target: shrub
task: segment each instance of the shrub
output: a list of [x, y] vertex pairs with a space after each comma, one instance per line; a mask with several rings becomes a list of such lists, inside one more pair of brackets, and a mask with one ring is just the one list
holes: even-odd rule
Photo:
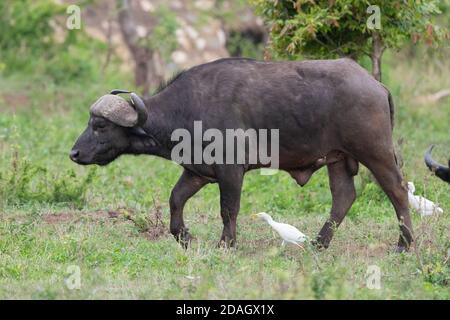
[[86, 176], [78, 178], [73, 170], [68, 170], [59, 174], [52, 173], [43, 167], [34, 165], [28, 161], [20, 158], [16, 150], [13, 154], [11, 162], [11, 170], [0, 172], [0, 205], [14, 204], [19, 205], [31, 202], [48, 203], [68, 203], [78, 207], [82, 206], [85, 201], [86, 190], [93, 179], [95, 175], [95, 170], [90, 170]]

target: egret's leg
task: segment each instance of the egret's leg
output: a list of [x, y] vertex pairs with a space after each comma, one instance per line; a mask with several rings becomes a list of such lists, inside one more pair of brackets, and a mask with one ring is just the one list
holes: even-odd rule
[[302, 244], [301, 244], [294, 242], [293, 241], [294, 244], [300, 248], [300, 249], [305, 250]]
[[176, 239], [183, 247], [187, 248], [191, 237], [184, 223], [183, 216], [183, 208], [188, 199], [198, 192], [202, 187], [208, 183], [207, 180], [190, 172], [185, 169], [175, 186], [172, 190], [169, 202], [171, 215], [170, 222], [170, 231]]
[[219, 242], [219, 246], [231, 247], [236, 245], [236, 230], [237, 216], [239, 212], [241, 191], [244, 174], [244, 168], [240, 166], [224, 166], [216, 172], [220, 191], [220, 195], [221, 215], [224, 225], [221, 238]]
[[357, 167], [357, 163], [355, 164], [353, 159], [345, 158], [343, 160], [333, 163], [327, 165], [329, 177], [329, 182], [332, 195], [332, 207], [330, 217], [323, 226], [317, 238], [317, 245], [320, 247], [327, 248], [333, 236], [335, 229], [339, 226], [356, 198], [356, 194], [354, 184], [353, 177], [357, 170], [352, 170], [349, 168], [348, 161], [352, 162], [352, 168]]
[[286, 245], [285, 239], [284, 241], [283, 239], [281, 245], [284, 246]]

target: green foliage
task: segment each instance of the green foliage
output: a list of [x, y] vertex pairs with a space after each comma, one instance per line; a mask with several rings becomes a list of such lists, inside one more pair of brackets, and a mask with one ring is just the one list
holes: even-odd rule
[[235, 26], [239, 20], [237, 16], [248, 10], [249, 4], [249, 0], [235, 0], [231, 1], [227, 0], [216, 0], [213, 8], [208, 14], [222, 21], [225, 25], [230, 26]]
[[77, 177], [74, 171], [70, 170], [57, 174], [42, 166], [34, 165], [26, 159], [19, 157], [18, 150], [14, 150], [12, 154], [11, 165], [11, 170], [7, 170], [3, 173], [4, 168], [0, 168], [0, 205], [19, 205], [30, 202], [43, 203], [62, 203], [71, 204], [79, 207], [84, 204], [86, 192], [87, 188], [94, 178], [95, 170], [90, 170], [86, 176], [82, 178]]
[[425, 264], [424, 277], [425, 281], [435, 285], [444, 286], [450, 286], [450, 268], [445, 261], [436, 261], [435, 263]]
[[6, 50], [15, 50], [21, 53], [28, 52], [40, 53], [49, 48], [53, 43], [52, 39], [53, 29], [51, 25], [52, 18], [56, 15], [64, 12], [64, 7], [55, 4], [55, 1], [49, 0], [36, 1], [32, 0], [20, 0], [18, 1], [4, 1], [0, 2], [0, 30], [2, 30], [2, 34], [0, 38], [0, 52]]
[[146, 38], [143, 41], [147, 43], [148, 47], [154, 50], [159, 52], [163, 57], [169, 57], [172, 52], [177, 48], [177, 40], [175, 36], [175, 31], [177, 30], [178, 26], [177, 18], [176, 14], [167, 7], [163, 5], [157, 8], [156, 12], [151, 14], [156, 16], [158, 21], [156, 25], [152, 30], [151, 34]]
[[[49, 79], [58, 82], [88, 78], [92, 79], [98, 76], [98, 62], [99, 53], [106, 51], [106, 45], [87, 37], [83, 30], [67, 30], [63, 24], [58, 26], [66, 16], [66, 5], [58, 5], [52, 0], [37, 1], [26, 0], [18, 1], [1, 1], [0, 6], [0, 30], [8, 30], [8, 32], [2, 32], [0, 39], [0, 72], [8, 75], [19, 71], [49, 75]], [[63, 42], [56, 42], [54, 35], [56, 28], [60, 28], [64, 38]], [[90, 1], [80, 1], [78, 5], [84, 5]], [[91, 55], [93, 51], [97, 51], [97, 55]]]
[[49, 172], [48, 168], [34, 165], [26, 159], [21, 159], [16, 151], [14, 152], [11, 164], [11, 170], [4, 172], [0, 171], [0, 205], [19, 205], [32, 202], [37, 203], [64, 203], [74, 205], [79, 207], [84, 204], [87, 187], [93, 181], [95, 170], [90, 170], [86, 176], [81, 178], [76, 176], [74, 171], [70, 170], [60, 173]]
[[99, 71], [97, 67], [98, 63], [91, 53], [94, 48], [99, 52], [105, 52], [105, 46], [87, 38], [81, 33], [77, 36], [72, 30], [71, 33], [75, 36], [72, 38], [68, 37], [64, 44], [59, 47], [54, 47], [53, 52], [49, 58], [49, 63], [44, 64], [42, 72], [48, 75], [56, 82], [70, 81], [71, 80], [79, 81], [83, 79], [89, 79], [92, 81], [97, 76]]
[[[2, 34], [0, 38], [0, 61], [4, 67], [2, 68], [6, 72], [19, 69], [24, 70], [27, 66], [31, 64], [31, 60], [36, 59], [41, 56], [48, 57], [48, 53], [54, 44], [53, 37], [54, 30], [52, 26], [53, 18], [58, 14], [63, 13], [63, 7], [57, 5], [51, 0], [40, 1], [24, 0], [18, 1], [2, 1], [0, 4], [0, 30], [2, 30]], [[8, 30], [8, 32], [3, 32], [3, 30]]]
[[329, 288], [334, 280], [331, 275], [323, 272], [319, 272], [314, 274], [313, 275], [311, 281], [311, 287], [315, 299], [323, 299], [326, 297], [326, 293]]
[[371, 14], [366, 12], [367, 8], [371, 5], [378, 5], [381, 12], [381, 30], [379, 30], [384, 46], [390, 48], [399, 48], [410, 40], [415, 42], [421, 39], [430, 45], [436, 45], [439, 41], [448, 36], [448, 30], [435, 24], [435, 16], [441, 13], [438, 0], [402, 1], [391, 1], [379, 0], [375, 1], [359, 0], [339, 0], [335, 1], [323, 0], [318, 1], [300, 0], [274, 0], [270, 1], [262, 0], [253, 0], [259, 13], [271, 24], [271, 46], [277, 55], [284, 58], [296, 59], [299, 55], [317, 58], [333, 58], [341, 56], [350, 56], [356, 58], [365, 54], [370, 55], [372, 30], [368, 29], [366, 22]]
[[261, 60], [263, 59], [264, 44], [261, 43], [255, 44], [252, 40], [242, 36], [242, 34], [238, 32], [233, 32], [227, 40], [227, 49], [229, 53], [233, 56], [239, 56]]

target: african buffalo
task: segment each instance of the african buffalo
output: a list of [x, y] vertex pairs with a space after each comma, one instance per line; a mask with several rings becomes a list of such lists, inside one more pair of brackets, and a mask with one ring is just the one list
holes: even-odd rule
[[[413, 239], [406, 187], [396, 162], [392, 137], [394, 108], [390, 92], [355, 62], [349, 59], [301, 61], [293, 62], [265, 62], [241, 58], [227, 58], [197, 66], [179, 74], [149, 98], [143, 100], [133, 93], [130, 102], [113, 95], [126, 91], [116, 91], [102, 97], [91, 108], [88, 126], [76, 142], [70, 154], [71, 159], [77, 163], [106, 165], [123, 154], [149, 154], [171, 160], [171, 152], [177, 143], [170, 137], [175, 129], [183, 128], [193, 133], [194, 121], [201, 121], [204, 129], [214, 128], [224, 133], [226, 129], [279, 129], [279, 169], [286, 171], [303, 187], [314, 172], [327, 165], [332, 199], [331, 215], [319, 232], [316, 243], [319, 247], [328, 248], [335, 229], [342, 221], [356, 197], [353, 177], [357, 174], [359, 162], [369, 168], [394, 206], [400, 226], [401, 234], [397, 250], [408, 249]], [[170, 231], [181, 244], [187, 245], [190, 236], [183, 220], [183, 209], [186, 201], [208, 183], [219, 183], [221, 214], [224, 225], [220, 244], [233, 245], [236, 240], [236, 224], [244, 175], [247, 171], [268, 166], [262, 163], [250, 164], [207, 164], [203, 162], [194, 164], [182, 163], [184, 171], [172, 191], [170, 199]]]
[[435, 175], [444, 181], [450, 183], [450, 159], [449, 162], [449, 166], [447, 167], [444, 166], [432, 159], [431, 155], [432, 149], [435, 147], [432, 144], [426, 152], [424, 157], [425, 163], [430, 170], [435, 173]]

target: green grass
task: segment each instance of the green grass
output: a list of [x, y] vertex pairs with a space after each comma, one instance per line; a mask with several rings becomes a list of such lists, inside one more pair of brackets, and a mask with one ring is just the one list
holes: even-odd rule
[[[328, 215], [331, 205], [326, 169], [316, 173], [306, 187], [301, 188], [285, 173], [262, 177], [256, 171], [247, 175], [244, 185], [238, 227], [238, 250], [216, 249], [222, 226], [219, 211], [219, 193], [216, 185], [209, 185], [189, 201], [185, 209], [185, 219], [195, 239], [192, 247], [184, 252], [168, 232], [169, 211], [168, 202], [170, 191], [182, 171], [176, 164], [151, 157], [122, 157], [107, 167], [78, 167], [68, 159], [68, 152], [87, 122], [89, 105], [99, 96], [116, 87], [130, 87], [130, 76], [111, 70], [106, 76], [57, 84], [44, 76], [15, 74], [0, 78], [0, 298], [63, 299], [80, 298], [84, 299], [109, 298], [132, 299], [271, 298], [288, 299], [450, 299], [449, 234], [449, 186], [432, 176], [425, 168], [422, 158], [424, 151], [430, 143], [440, 144], [433, 155], [444, 162], [450, 154], [448, 123], [450, 119], [450, 100], [434, 105], [414, 105], [415, 95], [450, 87], [450, 80], [444, 71], [450, 69], [449, 61], [440, 71], [422, 63], [421, 57], [409, 62], [400, 54], [386, 56], [384, 76], [394, 95], [396, 106], [395, 138], [404, 140], [399, 147], [403, 156], [405, 177], [416, 184], [417, 192], [439, 203], [444, 209], [444, 215], [422, 218], [413, 212], [417, 247], [409, 253], [396, 254], [391, 251], [399, 235], [394, 209], [364, 168], [356, 179], [358, 198], [337, 233], [329, 249], [323, 252], [301, 251], [294, 247], [280, 248], [280, 241], [264, 223], [250, 219], [250, 213], [267, 210], [275, 219], [295, 225], [312, 238], [317, 234]], [[369, 265], [378, 265], [382, 271], [380, 291], [366, 288], [366, 272]], [[80, 266], [81, 289], [69, 290], [64, 281], [70, 265]], [[161, 206], [164, 227], [155, 234], [152, 223], [156, 206]]]

